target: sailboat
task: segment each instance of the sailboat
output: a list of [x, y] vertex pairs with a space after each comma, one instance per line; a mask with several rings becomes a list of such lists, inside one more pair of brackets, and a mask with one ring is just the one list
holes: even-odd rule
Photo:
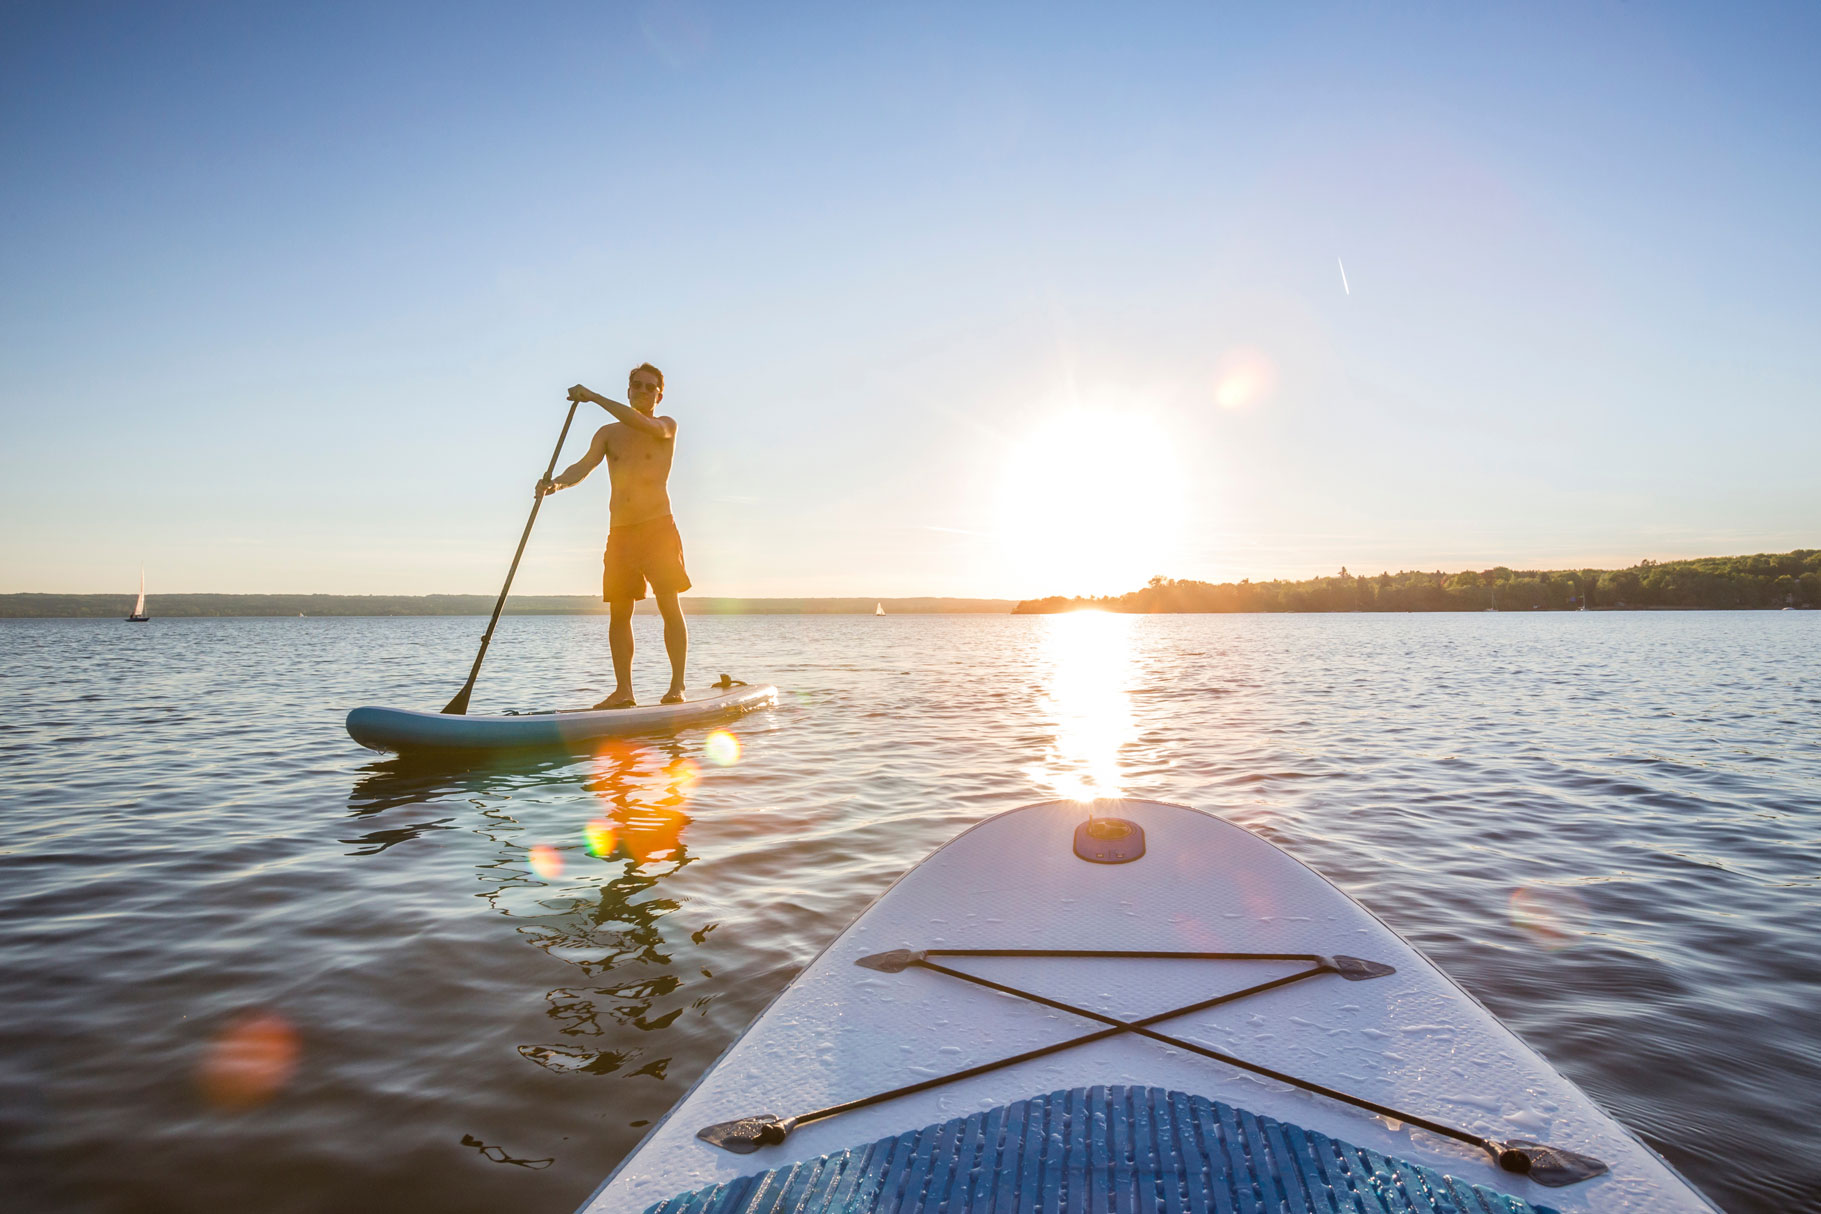
[[881, 602], [876, 602], [874, 616], [883, 616], [885, 613]]
[[150, 618], [145, 612], [145, 598], [144, 571], [142, 566], [140, 586], [137, 600], [132, 612], [126, 619], [130, 622], [147, 622]]

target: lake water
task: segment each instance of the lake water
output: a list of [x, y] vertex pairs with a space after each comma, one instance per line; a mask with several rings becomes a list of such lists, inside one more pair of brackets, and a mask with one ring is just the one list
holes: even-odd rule
[[[1193, 804], [1257, 829], [1324, 873], [1402, 932], [1731, 1212], [1812, 1209], [1821, 1187], [1821, 612], [1130, 617], [729, 617], [693, 619], [695, 686], [723, 671], [785, 688], [781, 706], [734, 723], [737, 746], [700, 730], [569, 760], [445, 772], [405, 769], [353, 746], [341, 721], [357, 703], [437, 707], [461, 685], [482, 619], [0, 621], [0, 1189], [9, 1208], [117, 1211], [571, 1211], [787, 980], [903, 870], [982, 816], [1037, 799], [1112, 792]], [[606, 621], [595, 616], [505, 619], [473, 711], [585, 705], [606, 691]], [[663, 689], [657, 621], [640, 617], [639, 692]]]

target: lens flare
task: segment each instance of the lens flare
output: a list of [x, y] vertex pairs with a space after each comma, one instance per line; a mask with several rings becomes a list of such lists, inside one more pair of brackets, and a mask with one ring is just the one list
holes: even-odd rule
[[587, 852], [592, 856], [603, 859], [609, 858], [614, 851], [617, 841], [617, 835], [613, 825], [603, 818], [596, 818], [587, 823], [583, 829]]
[[541, 844], [529, 849], [528, 862], [531, 868], [538, 876], [547, 880], [553, 880], [561, 876], [564, 866], [563, 854], [553, 846]]
[[733, 733], [725, 730], [717, 730], [709, 734], [704, 742], [706, 756], [710, 762], [720, 766], [731, 766], [739, 761], [741, 754], [741, 743]]
[[242, 1013], [215, 1038], [201, 1064], [198, 1078], [203, 1097], [211, 1104], [222, 1109], [245, 1109], [262, 1103], [277, 1093], [295, 1073], [300, 1053], [298, 1033], [285, 1018], [270, 1010]]
[[1262, 352], [1254, 349], [1235, 349], [1222, 356], [1215, 370], [1214, 399], [1222, 409], [1240, 410], [1261, 402], [1271, 393], [1276, 383], [1276, 373], [1273, 364]]
[[1558, 951], [1571, 945], [1586, 932], [1588, 911], [1584, 900], [1571, 890], [1554, 887], [1519, 887], [1510, 896], [1510, 914], [1513, 925], [1534, 942], [1551, 951]]

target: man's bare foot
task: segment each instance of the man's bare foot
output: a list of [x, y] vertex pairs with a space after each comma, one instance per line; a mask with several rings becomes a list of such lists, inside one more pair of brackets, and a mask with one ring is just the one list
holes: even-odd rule
[[624, 708], [636, 706], [636, 701], [632, 692], [628, 691], [616, 691], [594, 706], [595, 710]]
[[685, 702], [684, 688], [672, 687], [661, 699], [661, 704], [681, 704]]

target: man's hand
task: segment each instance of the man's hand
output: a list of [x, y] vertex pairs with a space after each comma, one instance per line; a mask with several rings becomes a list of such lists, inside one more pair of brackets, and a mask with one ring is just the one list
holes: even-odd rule
[[586, 402], [601, 403], [602, 398], [588, 389], [584, 385], [578, 384], [571, 387], [568, 392], [568, 399], [573, 402]]
[[554, 492], [563, 487], [560, 482], [547, 478], [541, 478], [537, 483], [535, 489], [535, 497], [540, 498]]

